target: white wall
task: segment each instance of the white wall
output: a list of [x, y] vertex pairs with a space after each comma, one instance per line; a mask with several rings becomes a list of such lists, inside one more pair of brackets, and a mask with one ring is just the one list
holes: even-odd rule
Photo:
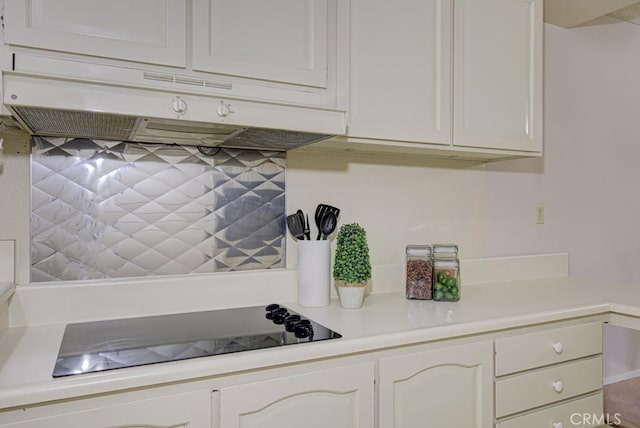
[[[491, 164], [486, 169], [486, 256], [492, 256], [539, 252], [569, 251], [570, 259], [570, 274], [640, 284], [640, 195], [637, 188], [640, 181], [640, 59], [640, 27], [626, 22], [607, 25], [569, 29], [564, 29], [550, 25], [545, 25], [545, 104], [544, 159], [524, 160]], [[640, 369], [640, 351], [623, 344], [623, 340], [634, 339], [640, 343], [640, 333], [608, 331], [607, 345], [621, 351], [607, 356], [605, 377], [617, 375], [622, 371]], [[535, 206], [538, 202], [545, 205], [545, 225], [535, 225]]]
[[[340, 224], [357, 222], [367, 230], [372, 266], [388, 266], [392, 271], [391, 278], [396, 277], [401, 291], [406, 244], [446, 243], [451, 242], [459, 244], [461, 258], [474, 258], [483, 256], [484, 230], [484, 165], [462, 162], [421, 160], [409, 157], [401, 159], [367, 155], [306, 153], [293, 151], [289, 153], [286, 182], [287, 213], [293, 213], [299, 208], [310, 214], [311, 223], [317, 203], [328, 203], [341, 208]], [[296, 265], [295, 243], [289, 235], [287, 261], [288, 268]], [[312, 236], [317, 232], [312, 225]]]

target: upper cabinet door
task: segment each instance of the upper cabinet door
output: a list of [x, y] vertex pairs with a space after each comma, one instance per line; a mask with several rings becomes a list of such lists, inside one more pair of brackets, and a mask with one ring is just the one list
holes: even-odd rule
[[193, 0], [193, 69], [201, 71], [322, 88], [327, 86], [328, 0]]
[[5, 0], [5, 42], [12, 45], [29, 47], [155, 64], [185, 67], [186, 63], [186, 0], [135, 0]]
[[452, 9], [451, 0], [351, 0], [351, 89], [348, 131], [348, 136], [424, 143], [451, 144], [451, 17]]
[[542, 96], [543, 0], [456, 0], [454, 16], [454, 145], [488, 148], [530, 151], [540, 151], [542, 144]]

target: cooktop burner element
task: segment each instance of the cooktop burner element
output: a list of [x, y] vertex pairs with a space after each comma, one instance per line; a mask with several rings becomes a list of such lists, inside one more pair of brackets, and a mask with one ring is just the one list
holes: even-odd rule
[[278, 304], [272, 304], [265, 307], [249, 307], [179, 314], [68, 324], [66, 328], [52, 377], [57, 377], [201, 357], [340, 338], [341, 335]]

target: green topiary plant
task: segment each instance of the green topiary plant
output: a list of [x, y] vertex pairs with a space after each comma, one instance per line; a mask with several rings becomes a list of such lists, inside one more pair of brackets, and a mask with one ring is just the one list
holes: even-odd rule
[[342, 287], [349, 286], [365, 286], [367, 282], [371, 279], [371, 267], [369, 254], [369, 250], [366, 237], [366, 231], [356, 223], [342, 225], [337, 236], [337, 244], [333, 272], [333, 277], [336, 282], [336, 286]]

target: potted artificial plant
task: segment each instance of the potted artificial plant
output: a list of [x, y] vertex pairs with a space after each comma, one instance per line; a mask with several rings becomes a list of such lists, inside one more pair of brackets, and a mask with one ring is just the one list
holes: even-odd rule
[[345, 308], [355, 309], [361, 307], [363, 301], [365, 288], [368, 282], [371, 278], [371, 267], [368, 246], [366, 236], [366, 231], [356, 223], [342, 225], [337, 236], [337, 244], [333, 272], [333, 276], [340, 300], [341, 306]]

